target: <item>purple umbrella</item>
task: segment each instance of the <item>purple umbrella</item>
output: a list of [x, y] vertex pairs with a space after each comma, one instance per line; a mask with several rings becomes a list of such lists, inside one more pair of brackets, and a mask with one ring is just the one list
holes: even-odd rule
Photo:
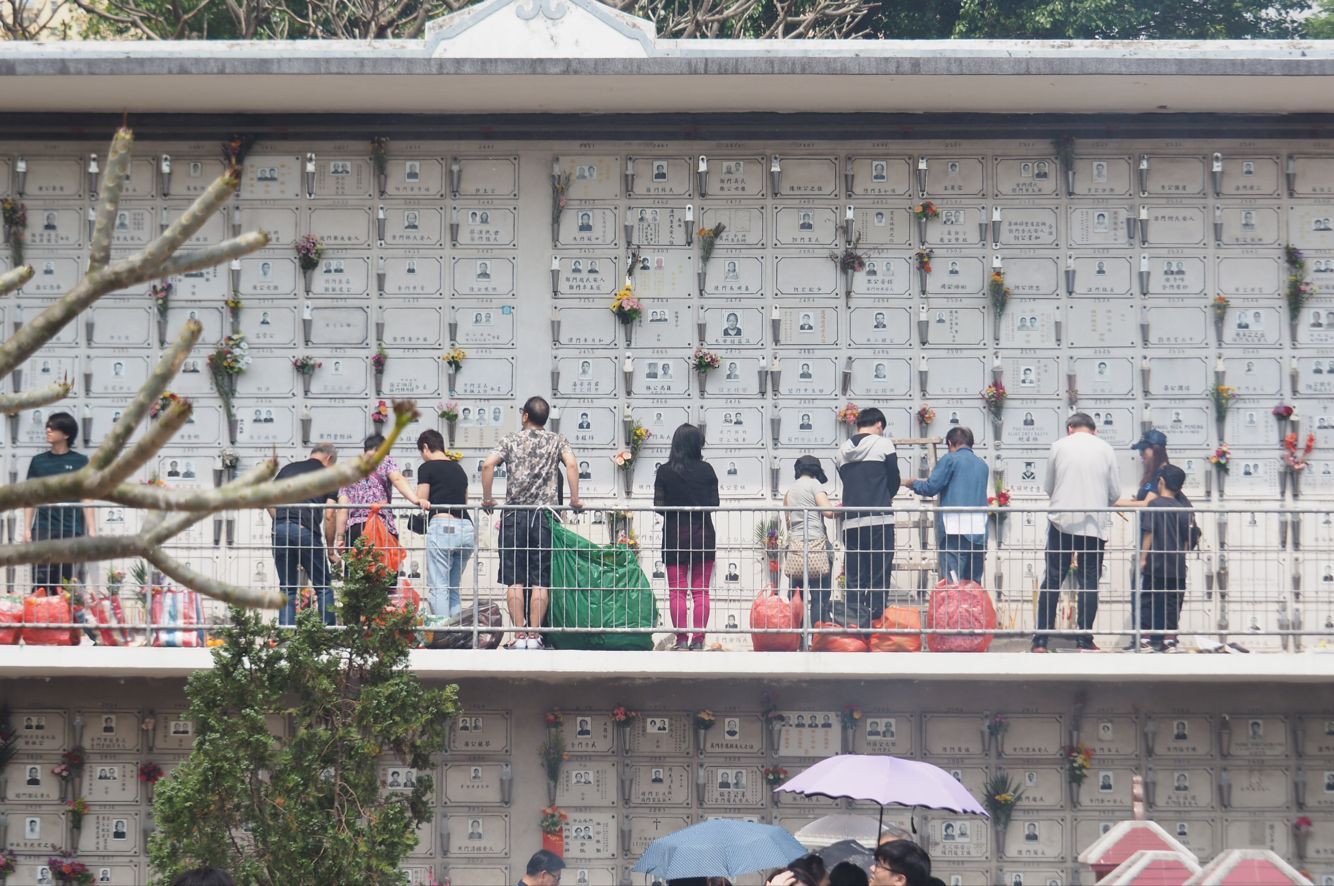
[[838, 799], [866, 800], [880, 804], [881, 820], [886, 805], [951, 811], [955, 813], [987, 816], [987, 812], [960, 782], [947, 772], [932, 764], [889, 756], [844, 754], [821, 760], [774, 790], [778, 791]]

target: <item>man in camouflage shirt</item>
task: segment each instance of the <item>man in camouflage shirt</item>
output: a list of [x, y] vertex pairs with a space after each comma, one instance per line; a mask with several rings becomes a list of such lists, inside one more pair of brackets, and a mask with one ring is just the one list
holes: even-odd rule
[[517, 510], [504, 509], [501, 520], [499, 582], [507, 588], [507, 603], [517, 634], [509, 649], [539, 649], [544, 647], [539, 633], [522, 629], [541, 627], [548, 607], [552, 552], [551, 514], [545, 508], [558, 504], [559, 467], [564, 464], [572, 507], [580, 509], [578, 461], [567, 439], [545, 428], [551, 407], [543, 397], [533, 396], [524, 404], [521, 414], [522, 430], [504, 437], [488, 456], [482, 467], [483, 508], [494, 508], [492, 485], [497, 465], [507, 465], [506, 506], [525, 506]]

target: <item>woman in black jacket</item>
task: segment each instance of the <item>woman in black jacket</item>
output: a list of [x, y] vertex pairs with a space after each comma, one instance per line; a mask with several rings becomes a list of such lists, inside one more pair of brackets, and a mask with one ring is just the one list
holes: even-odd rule
[[[664, 514], [663, 555], [670, 591], [670, 609], [673, 625], [677, 629], [675, 649], [703, 649], [710, 604], [709, 593], [716, 556], [716, 538], [711, 514], [706, 511], [682, 511], [666, 510]], [[658, 469], [655, 480], [654, 506], [659, 509], [678, 507], [713, 508], [719, 505], [718, 481], [713, 467], [702, 459], [704, 436], [699, 427], [686, 423], [674, 432], [669, 460]], [[694, 600], [693, 623], [688, 620], [687, 595]], [[693, 635], [688, 635], [686, 627], [694, 627]]]

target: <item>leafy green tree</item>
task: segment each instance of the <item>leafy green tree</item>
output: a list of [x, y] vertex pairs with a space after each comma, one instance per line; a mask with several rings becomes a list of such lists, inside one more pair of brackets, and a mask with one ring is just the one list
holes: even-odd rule
[[[196, 740], [188, 760], [155, 787], [156, 830], [148, 844], [155, 876], [167, 880], [184, 869], [206, 864], [228, 869], [240, 882], [277, 886], [296, 884], [404, 884], [398, 864], [417, 842], [417, 827], [432, 818], [431, 756], [445, 750], [448, 719], [458, 711], [457, 686], [427, 689], [408, 666], [413, 615], [388, 607], [394, 578], [362, 541], [348, 555], [339, 608], [341, 629], [325, 629], [313, 607], [300, 614], [295, 631], [282, 631], [252, 611], [233, 609], [224, 644], [214, 650], [212, 669], [191, 675], [187, 688]], [[419, 772], [411, 791], [387, 793], [381, 788], [377, 770], [385, 754]], [[286, 737], [275, 737], [267, 717], [286, 723]]]
[[1287, 38], [1299, 34], [1298, 14], [1308, 7], [1302, 0], [1213, 0], [1204, 4], [1193, 0], [1013, 0], [962, 0], [957, 22], [951, 36], [973, 38], [1010, 39], [1206, 39]]

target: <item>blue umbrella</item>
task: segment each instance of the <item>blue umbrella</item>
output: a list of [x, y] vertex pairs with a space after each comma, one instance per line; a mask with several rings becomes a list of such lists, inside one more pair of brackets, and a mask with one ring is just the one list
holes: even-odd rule
[[649, 846], [633, 868], [635, 872], [651, 874], [666, 880], [691, 877], [721, 876], [730, 878], [760, 870], [783, 867], [808, 851], [789, 833], [780, 827], [743, 821], [723, 819], [709, 819], [658, 839]]

